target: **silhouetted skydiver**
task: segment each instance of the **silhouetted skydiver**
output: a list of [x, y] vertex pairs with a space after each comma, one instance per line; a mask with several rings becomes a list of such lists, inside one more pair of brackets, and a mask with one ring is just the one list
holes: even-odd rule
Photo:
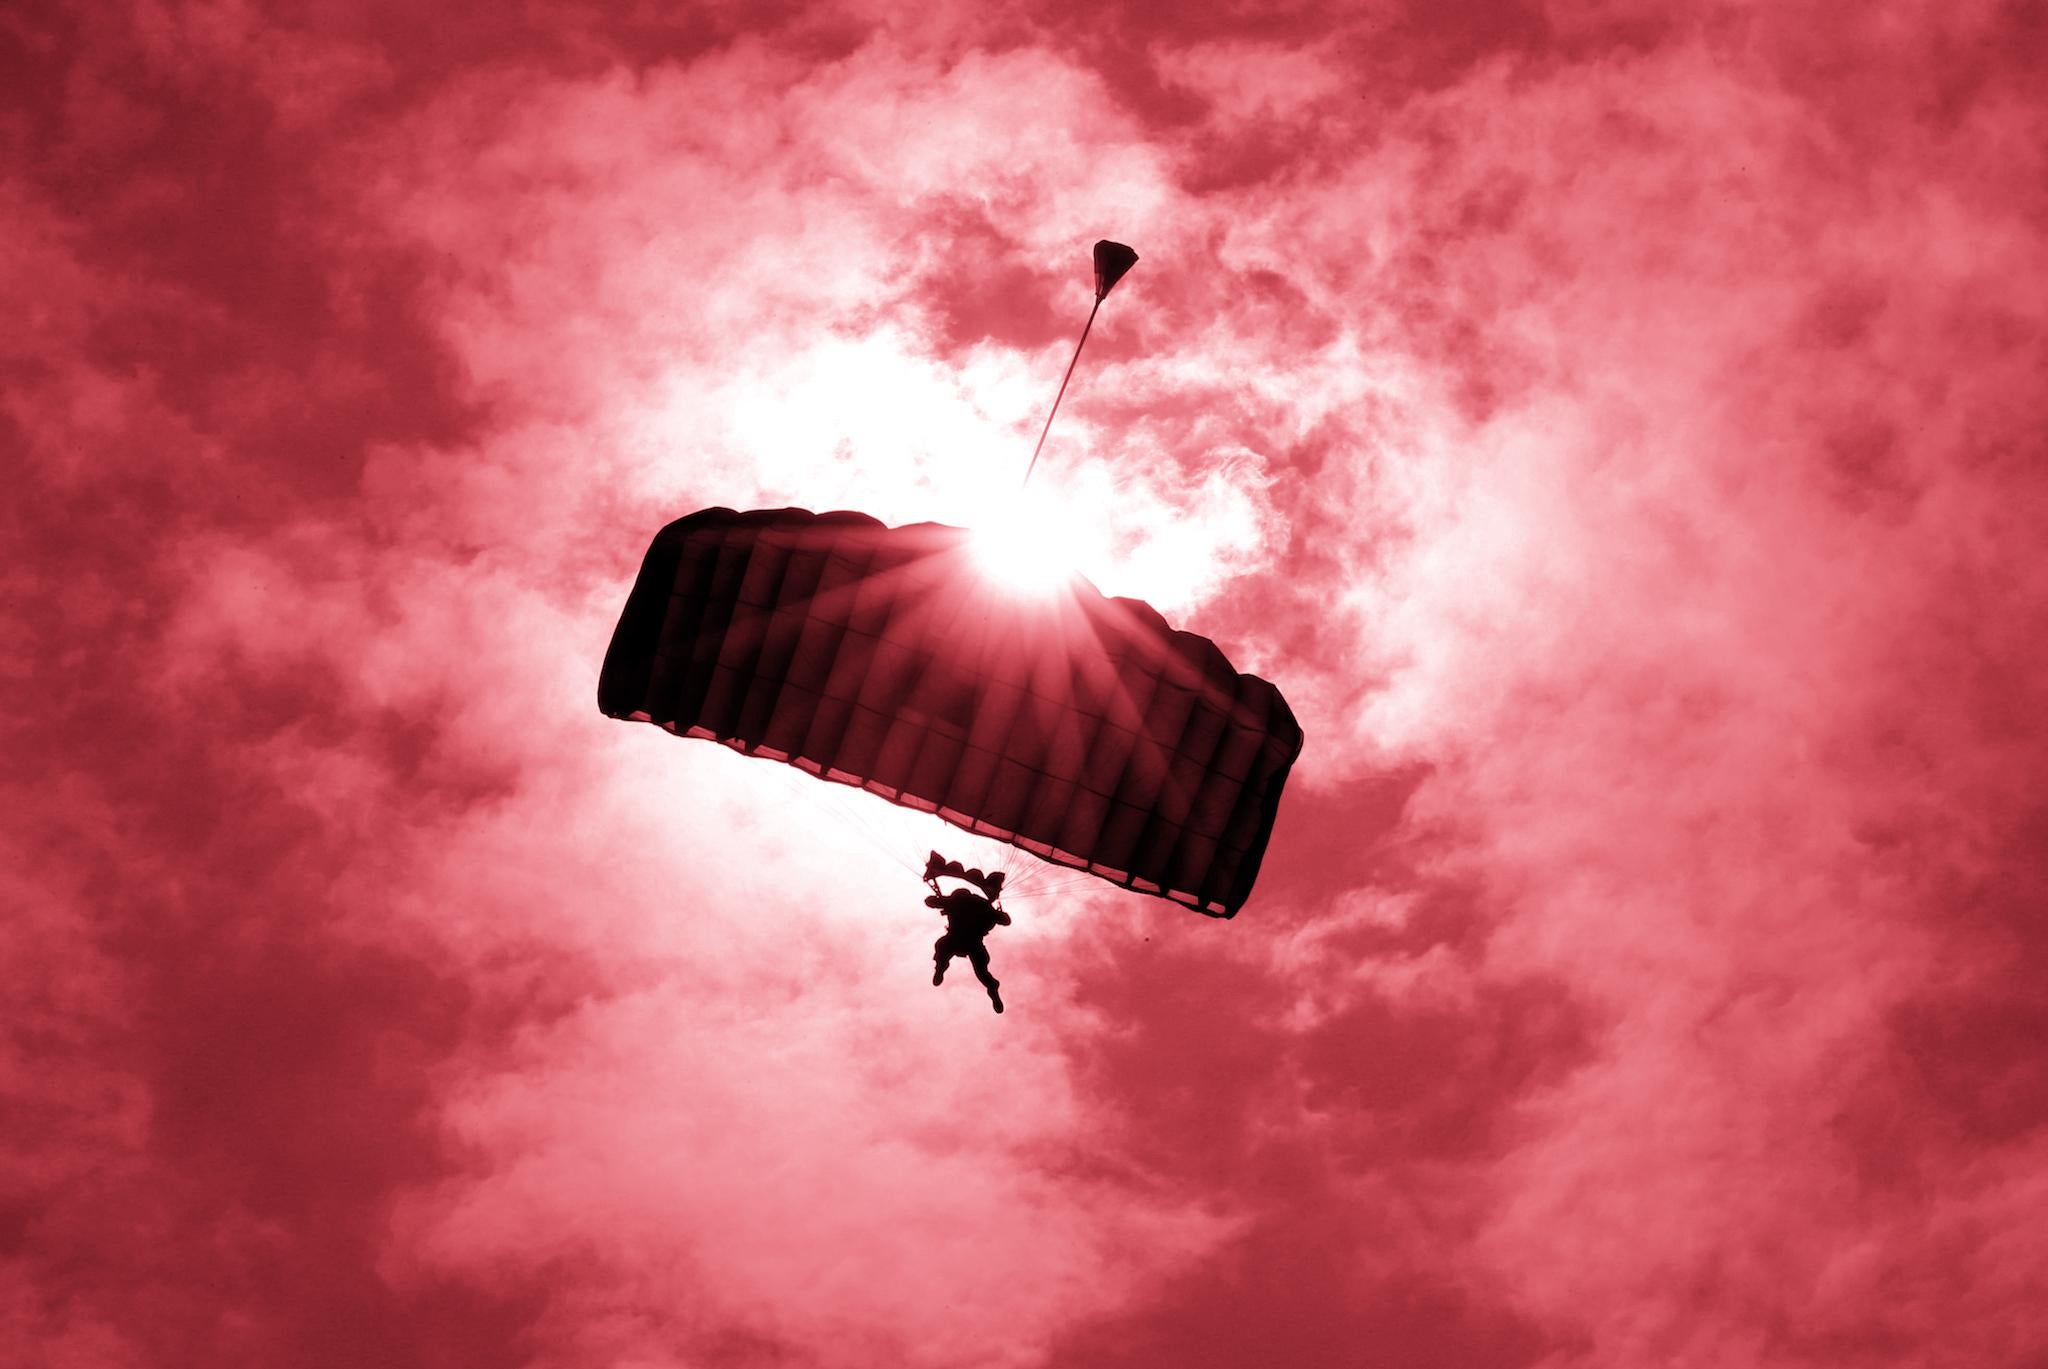
[[935, 941], [933, 985], [940, 985], [953, 957], [967, 958], [978, 980], [986, 987], [994, 1012], [1004, 1012], [997, 979], [991, 974], [985, 937], [997, 925], [1011, 925], [1010, 916], [988, 898], [962, 887], [942, 894], [936, 881], [940, 873], [965, 880], [998, 899], [1005, 876], [999, 871], [986, 875], [978, 870], [963, 871], [955, 862], [946, 862], [934, 852], [925, 877], [934, 892], [925, 899], [926, 906], [939, 910], [947, 920], [947, 931]]

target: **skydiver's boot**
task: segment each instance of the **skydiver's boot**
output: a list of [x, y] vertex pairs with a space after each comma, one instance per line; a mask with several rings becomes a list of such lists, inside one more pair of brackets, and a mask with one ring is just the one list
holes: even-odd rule
[[991, 983], [988, 989], [989, 996], [994, 1012], [1000, 1015], [1004, 1010], [1004, 1006], [999, 994], [997, 985]]

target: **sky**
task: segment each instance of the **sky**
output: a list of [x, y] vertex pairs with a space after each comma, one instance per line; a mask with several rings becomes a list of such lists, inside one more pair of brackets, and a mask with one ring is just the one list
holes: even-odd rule
[[[86, 3], [0, 17], [0, 589], [0, 1339], [24, 1365], [623, 1369], [1457, 1365], [1467, 1369], [2048, 1364], [2048, 660], [2048, 9], [2037, 3], [1296, 3], [1207, 7], [782, 0], [762, 5]], [[968, 524], [1008, 505], [1091, 300], [1088, 246], [1107, 236], [1142, 256], [1102, 310], [1033, 482], [1105, 592], [1143, 597], [1283, 690], [1307, 733], [1256, 893], [1230, 922], [1047, 868], [792, 769], [600, 716], [597, 667], [648, 538], [691, 509], [796, 506]], [[928, 849], [1013, 869], [1016, 923], [990, 940], [1009, 1011], [998, 1018], [965, 975], [934, 991], [920, 867]]]

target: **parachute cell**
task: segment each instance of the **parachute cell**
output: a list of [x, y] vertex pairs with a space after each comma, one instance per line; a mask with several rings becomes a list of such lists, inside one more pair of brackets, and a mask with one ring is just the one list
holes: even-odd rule
[[619, 620], [600, 675], [600, 710], [794, 765], [1136, 890], [1162, 895], [1215, 916], [1231, 917], [1250, 894], [1302, 732], [1276, 687], [1234, 669], [1209, 639], [1174, 630], [1146, 603], [1105, 597], [1083, 580], [1052, 597], [1008, 596], [980, 574], [966, 530], [932, 523], [890, 528], [860, 513], [712, 509], [682, 517], [656, 534]]

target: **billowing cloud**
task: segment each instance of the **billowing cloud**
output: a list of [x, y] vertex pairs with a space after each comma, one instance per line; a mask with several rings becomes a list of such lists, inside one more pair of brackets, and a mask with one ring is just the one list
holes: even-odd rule
[[[420, 20], [380, 8], [313, 18], [217, 4], [115, 6], [16, 26], [34, 61], [1, 128], [8, 504], [3, 986], [0, 1335], [53, 1363], [1033, 1364], [2025, 1364], [2048, 1348], [2031, 1283], [2048, 1252], [2042, 817], [2048, 288], [2040, 27], [2023, 7], [1887, 5], [1866, 12], [1507, 5], [1244, 12], [702, 7], [667, 19], [568, 4]], [[1089, 301], [1085, 250], [1108, 235], [1143, 257], [1101, 313], [1036, 480], [1104, 589], [1146, 596], [1285, 689], [1309, 735], [1254, 902], [1228, 925], [1020, 862], [1019, 922], [994, 944], [1010, 1012], [925, 985], [924, 848], [1009, 859], [878, 801], [596, 715], [595, 667], [646, 537], [690, 507], [790, 503], [970, 522], [1013, 494]]]

